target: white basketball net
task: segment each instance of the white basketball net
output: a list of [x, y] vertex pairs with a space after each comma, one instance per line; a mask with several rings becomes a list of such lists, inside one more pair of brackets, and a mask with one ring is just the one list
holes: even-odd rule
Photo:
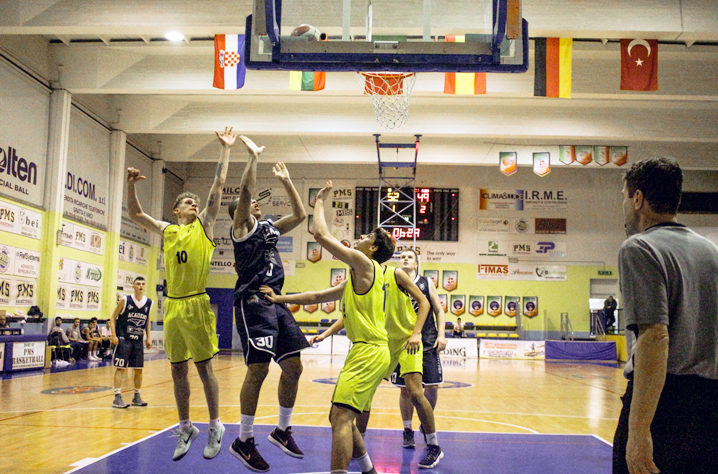
[[408, 117], [408, 110], [410, 95], [416, 79], [416, 73], [377, 73], [357, 72], [356, 74], [364, 89], [364, 93], [372, 97], [377, 121], [383, 126], [388, 129], [399, 127], [405, 123]]

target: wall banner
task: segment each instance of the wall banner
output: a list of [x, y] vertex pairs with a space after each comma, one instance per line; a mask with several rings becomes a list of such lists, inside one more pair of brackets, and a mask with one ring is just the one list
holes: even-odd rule
[[0, 275], [0, 305], [5, 306], [15, 306], [14, 302], [14, 298], [13, 283], [11, 278]]
[[528, 211], [565, 211], [568, 206], [568, 200], [563, 190], [525, 190], [525, 196], [524, 209]]
[[545, 341], [498, 340], [480, 339], [479, 356], [482, 359], [515, 359], [520, 360], [525, 359], [532, 360], [545, 360]]
[[82, 287], [78, 287], [72, 286], [70, 289], [70, 299], [68, 305], [68, 309], [77, 310], [85, 310], [85, 293], [86, 289]]
[[140, 265], [146, 265], [149, 252], [149, 248], [140, 244], [124, 240], [120, 240], [118, 251], [119, 260]]
[[84, 226], [64, 221], [62, 225], [61, 239], [62, 245], [100, 255], [105, 254], [105, 234]]
[[447, 357], [452, 358], [478, 358], [478, 349], [477, 340], [473, 338], [448, 338], [446, 348], [442, 351], [440, 353], [441, 358]]
[[27, 156], [22, 149], [15, 148], [14, 144], [0, 143], [0, 193], [9, 197], [38, 205], [42, 205], [45, 183], [45, 169], [46, 158], [32, 158]]
[[0, 201], [0, 229], [14, 234], [21, 235], [40, 240], [42, 232], [42, 214], [26, 208], [22, 206], [17, 206], [4, 201]]
[[13, 343], [13, 349], [12, 370], [36, 368], [42, 368], [45, 364], [45, 349], [46, 341], [34, 341], [32, 342], [17, 342]]
[[524, 190], [506, 190], [484, 189], [480, 189], [480, 210], [524, 210]]
[[494, 240], [480, 240], [478, 243], [478, 252], [479, 256], [500, 256], [507, 257], [509, 248], [509, 243], [504, 241]]
[[478, 218], [478, 231], [488, 233], [510, 233], [510, 224], [508, 219], [498, 218]]
[[68, 285], [58, 284], [57, 288], [56, 309], [67, 309], [68, 307], [69, 289]]
[[15, 294], [15, 306], [32, 306], [37, 304], [37, 282], [34, 280], [23, 280], [18, 279], [14, 280]]

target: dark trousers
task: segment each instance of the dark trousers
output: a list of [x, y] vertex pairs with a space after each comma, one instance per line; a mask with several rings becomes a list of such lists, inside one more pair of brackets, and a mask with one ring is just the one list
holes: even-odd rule
[[[712, 380], [690, 375], [681, 376], [668, 374], [651, 427], [651, 432], [653, 440], [654, 462], [663, 474], [718, 473], [718, 380]], [[626, 459], [626, 446], [628, 439], [628, 425], [633, 388], [633, 383], [630, 379], [623, 399], [623, 405], [614, 439], [613, 454], [613, 474], [628, 474]]]
[[87, 356], [87, 352], [88, 344], [75, 341], [71, 341], [70, 344], [72, 346], [73, 358], [78, 360]]

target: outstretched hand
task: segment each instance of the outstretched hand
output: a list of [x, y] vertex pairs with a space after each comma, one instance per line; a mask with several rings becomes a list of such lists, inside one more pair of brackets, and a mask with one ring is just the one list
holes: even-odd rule
[[322, 334], [318, 334], [320, 335], [315, 335], [310, 338], [308, 342], [309, 342], [309, 344], [313, 346], [316, 343], [322, 342], [325, 338]]
[[141, 180], [146, 179], [146, 176], [142, 175], [141, 174], [140, 170], [131, 167], [127, 169], [128, 173], [127, 180], [128, 184], [134, 184], [137, 182]]
[[276, 293], [274, 291], [271, 287], [265, 285], [261, 285], [259, 289], [264, 295], [265, 299], [273, 303], [276, 303], [277, 297]]
[[278, 162], [273, 168], [273, 172], [275, 176], [281, 180], [288, 180], [289, 178], [289, 173], [286, 167], [283, 162]]
[[222, 145], [227, 147], [231, 147], [235, 142], [238, 133], [232, 133], [233, 127], [226, 127], [224, 133], [220, 135], [220, 132], [215, 132]]
[[265, 148], [264, 146], [260, 147], [257, 146], [252, 140], [245, 136], [239, 136], [239, 137], [245, 144], [249, 152], [255, 156], [255, 157], [259, 157], [259, 155], [263, 152]]
[[329, 198], [330, 192], [332, 189], [333, 185], [331, 180], [327, 180], [325, 187], [320, 190], [317, 194], [316, 198], [321, 199], [325, 201]]

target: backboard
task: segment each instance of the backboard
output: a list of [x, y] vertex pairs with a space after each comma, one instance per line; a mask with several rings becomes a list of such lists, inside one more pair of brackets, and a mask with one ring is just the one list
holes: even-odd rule
[[[253, 13], [246, 20], [245, 63], [249, 69], [321, 71], [456, 72], [525, 72], [528, 68], [528, 23], [521, 18], [521, 0], [467, 0], [456, 2], [436, 0], [345, 0], [341, 2], [328, 0], [254, 0]], [[292, 29], [303, 23], [311, 24], [328, 35], [328, 41], [315, 41], [289, 36]], [[445, 35], [465, 35], [465, 42], [445, 42]], [[450, 6], [460, 11], [447, 11]]]

